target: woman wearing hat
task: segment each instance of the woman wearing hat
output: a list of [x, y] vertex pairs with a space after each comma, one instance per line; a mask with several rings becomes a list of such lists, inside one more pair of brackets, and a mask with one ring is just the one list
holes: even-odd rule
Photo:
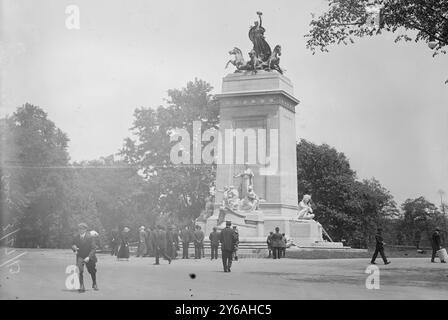
[[129, 233], [130, 229], [128, 227], [124, 227], [121, 233], [120, 245], [118, 250], [117, 259], [117, 260], [121, 259], [125, 259], [129, 260], [129, 241], [128, 243]]

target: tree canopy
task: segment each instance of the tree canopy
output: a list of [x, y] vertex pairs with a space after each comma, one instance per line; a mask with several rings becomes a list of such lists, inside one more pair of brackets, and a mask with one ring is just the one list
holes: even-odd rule
[[315, 207], [316, 220], [321, 223], [333, 239], [338, 241], [345, 240], [352, 246], [367, 246], [372, 240], [376, 227], [387, 224], [387, 220], [396, 215], [397, 211], [396, 205], [391, 194], [375, 179], [361, 181], [357, 180], [355, 171], [351, 169], [349, 162], [344, 154], [325, 144], [319, 146], [302, 139], [297, 145], [297, 162], [298, 190], [299, 198], [305, 194], [311, 194]]
[[314, 17], [310, 23], [311, 29], [307, 35], [307, 48], [311, 49], [314, 55], [316, 49], [326, 52], [329, 45], [353, 42], [355, 37], [374, 36], [385, 31], [397, 33], [396, 41], [403, 40], [408, 41], [413, 40], [417, 42], [422, 41], [428, 43], [434, 50], [434, 55], [441, 53], [446, 53], [446, 47], [448, 43], [448, 2], [444, 0], [329, 0], [329, 9], [320, 16]]
[[146, 179], [148, 183], [154, 186], [152, 190], [158, 194], [157, 209], [159, 213], [159, 218], [165, 221], [188, 223], [198, 217], [205, 205], [205, 200], [208, 195], [210, 185], [214, 179], [214, 165], [199, 164], [195, 165], [173, 164], [170, 158], [170, 152], [175, 142], [170, 142], [170, 137], [174, 129], [181, 128], [187, 130], [192, 138], [193, 121], [200, 121], [202, 132], [210, 128], [217, 128], [218, 122], [218, 109], [211, 95], [212, 87], [207, 82], [197, 79], [187, 83], [186, 87], [179, 89], [168, 90], [167, 106], [160, 106], [156, 109], [150, 108], [140, 108], [135, 111], [134, 125], [131, 129], [136, 139], [127, 138], [120, 153], [126, 162], [136, 168]]
[[[27, 246], [63, 246], [64, 239], [60, 236], [67, 223], [68, 216], [64, 214], [64, 200], [70, 178], [64, 168], [68, 165], [69, 157], [67, 150], [68, 137], [47, 118], [47, 114], [40, 108], [27, 103], [21, 107], [10, 117], [1, 120], [2, 145], [1, 168], [2, 192], [2, 200], [6, 205], [2, 211], [3, 224], [7, 225], [11, 224], [19, 228], [17, 235], [17, 243]], [[48, 237], [54, 236], [59, 240], [52, 242]]]

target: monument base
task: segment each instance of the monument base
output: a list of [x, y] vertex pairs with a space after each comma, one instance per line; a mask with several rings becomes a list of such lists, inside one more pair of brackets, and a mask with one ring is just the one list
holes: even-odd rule
[[262, 211], [255, 211], [247, 213], [243, 212], [224, 209], [220, 209], [221, 214], [225, 210], [225, 217], [220, 219], [218, 212], [208, 218], [202, 226], [206, 235], [210, 234], [215, 226], [219, 231], [226, 227], [225, 221], [231, 221], [232, 225], [237, 227], [239, 235], [240, 244], [245, 242], [252, 243], [261, 243], [266, 244], [267, 237], [271, 231], [275, 233], [275, 228], [279, 227], [281, 233], [285, 233], [286, 238], [293, 244], [300, 247], [313, 247], [317, 246], [334, 247], [343, 247], [342, 243], [336, 242], [330, 242], [324, 241], [322, 236], [323, 232], [322, 227], [319, 222], [312, 220], [298, 220], [291, 217], [264, 215]]

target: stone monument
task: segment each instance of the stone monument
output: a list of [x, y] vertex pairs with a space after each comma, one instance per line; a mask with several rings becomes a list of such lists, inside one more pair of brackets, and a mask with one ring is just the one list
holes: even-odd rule
[[253, 44], [253, 48], [249, 53], [249, 62], [245, 61], [240, 49], [235, 47], [228, 53], [235, 55], [235, 59], [228, 62], [226, 67], [230, 64], [235, 65], [236, 72], [223, 77], [222, 93], [216, 95], [220, 109], [220, 134], [221, 140], [218, 144], [217, 171], [213, 199], [214, 199], [213, 214], [205, 220], [205, 231], [207, 235], [216, 226], [220, 229], [225, 228], [225, 221], [230, 221], [238, 227], [240, 242], [247, 241], [265, 243], [267, 235], [277, 227], [294, 243], [299, 246], [311, 246], [324, 243], [322, 226], [313, 219], [312, 209], [307, 195], [299, 204], [297, 188], [295, 107], [299, 104], [299, 100], [295, 98], [291, 81], [283, 74], [284, 70], [279, 66], [281, 49], [278, 44], [272, 52], [264, 37], [265, 30], [262, 25], [261, 12], [257, 12], [259, 19], [249, 31], [249, 37]]

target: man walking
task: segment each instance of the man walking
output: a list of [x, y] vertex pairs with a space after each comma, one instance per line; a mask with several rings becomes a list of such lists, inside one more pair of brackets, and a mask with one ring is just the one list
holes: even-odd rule
[[[441, 244], [440, 229], [438, 228], [436, 228], [433, 233], [431, 239], [433, 240], [431, 241], [432, 247], [432, 253], [431, 262], [433, 263], [435, 262], [435, 258], [438, 250], [442, 249]], [[446, 262], [442, 257], [439, 257], [441, 262], [443, 263], [447, 263]]]
[[275, 233], [272, 235], [271, 239], [272, 243], [273, 255], [273, 259], [280, 259], [281, 257], [281, 253], [283, 245], [283, 237], [281, 233], [279, 231], [279, 227], [277, 227], [275, 229]]
[[222, 258], [224, 270], [224, 272], [231, 272], [232, 258], [232, 256], [236, 241], [236, 236], [234, 232], [230, 227], [232, 222], [228, 221], [226, 222], [226, 226], [220, 233], [220, 239], [222, 254]]
[[187, 225], [186, 227], [185, 225], [184, 229], [182, 229], [180, 237], [181, 237], [182, 242], [183, 254], [182, 259], [188, 259], [189, 257], [188, 251], [189, 247], [189, 243], [190, 243], [192, 239], [190, 237], [190, 232]]
[[371, 264], [376, 264], [375, 261], [377, 257], [377, 256], [379, 252], [381, 256], [385, 265], [390, 264], [390, 261], [388, 261], [385, 255], [384, 250], [384, 243], [382, 235], [382, 230], [383, 229], [379, 228], [377, 230], [376, 236], [375, 234], [376, 246], [375, 251], [371, 260]]
[[167, 242], [167, 236], [166, 232], [162, 226], [158, 224], [157, 229], [154, 233], [154, 238], [155, 260], [155, 265], [160, 265], [159, 260], [160, 256], [161, 256], [167, 260], [168, 260], [169, 264], [171, 263], [171, 258], [166, 254]]
[[210, 233], [209, 238], [211, 245], [211, 260], [216, 259], [218, 259], [218, 250], [220, 239], [220, 233], [218, 232], [216, 227], [213, 227], [213, 232]]
[[92, 287], [95, 291], [99, 290], [96, 281], [96, 265], [97, 259], [95, 254], [96, 248], [95, 241], [93, 237], [87, 232], [88, 226], [84, 223], [79, 223], [78, 228], [79, 233], [74, 239], [72, 245], [72, 249], [76, 254], [76, 264], [78, 268], [79, 272], [79, 279], [80, 285], [79, 292], [85, 292], [84, 281], [83, 280], [84, 265], [86, 265], [88, 271], [91, 276], [92, 280]]
[[194, 233], [194, 237], [195, 255], [195, 259], [201, 259], [201, 254], [204, 237], [205, 237], [203, 231], [202, 232], [200, 226], [196, 225], [196, 230]]
[[176, 258], [175, 257], [175, 242], [174, 238], [175, 236], [171, 226], [168, 226], [167, 228], [166, 237], [167, 245], [166, 254], [172, 259]]

